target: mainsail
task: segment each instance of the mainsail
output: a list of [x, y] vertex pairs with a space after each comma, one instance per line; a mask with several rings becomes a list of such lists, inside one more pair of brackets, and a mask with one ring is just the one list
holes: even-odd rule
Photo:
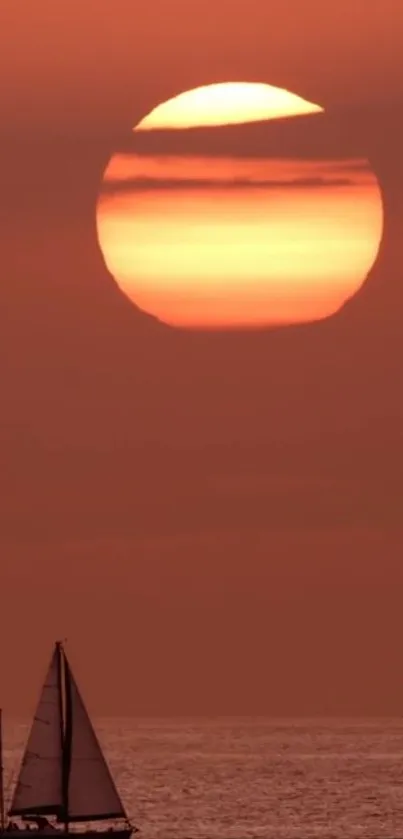
[[68, 756], [67, 803], [66, 821], [73, 822], [103, 819], [126, 818], [126, 814], [79, 691], [64, 653], [66, 701], [66, 752]]
[[23, 757], [17, 784], [9, 811], [10, 815], [49, 814], [59, 815], [63, 806], [62, 783], [62, 736], [63, 730], [60, 676], [60, 658], [56, 647], [52, 657], [42, 690]]

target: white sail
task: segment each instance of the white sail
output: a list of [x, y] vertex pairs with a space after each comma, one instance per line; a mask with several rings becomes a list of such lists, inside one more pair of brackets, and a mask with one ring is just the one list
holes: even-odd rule
[[56, 646], [45, 680], [37, 707], [21, 766], [10, 810], [10, 815], [45, 814], [59, 814], [63, 802], [62, 789], [62, 728], [59, 669], [60, 665], [59, 651]]
[[66, 740], [70, 740], [67, 805], [67, 820], [71, 822], [78, 821], [91, 821], [101, 819], [126, 818], [126, 814], [103, 754], [86, 709], [68, 664], [65, 658], [66, 676]]

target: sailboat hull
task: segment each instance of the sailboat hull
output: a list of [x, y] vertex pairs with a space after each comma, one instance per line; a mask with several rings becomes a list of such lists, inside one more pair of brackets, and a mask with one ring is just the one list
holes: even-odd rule
[[[41, 829], [37, 829], [33, 827], [30, 829], [22, 827], [9, 827], [0, 832], [0, 839], [10, 839], [10, 835], [18, 839], [48, 839], [52, 836], [56, 838], [62, 836], [66, 837], [66, 832], [63, 827], [52, 827]], [[71, 837], [71, 839], [76, 838], [85, 837], [85, 839], [130, 839], [134, 829], [126, 828], [114, 828], [97, 830], [93, 828], [83, 829], [76, 829], [74, 828], [69, 830], [67, 835]]]

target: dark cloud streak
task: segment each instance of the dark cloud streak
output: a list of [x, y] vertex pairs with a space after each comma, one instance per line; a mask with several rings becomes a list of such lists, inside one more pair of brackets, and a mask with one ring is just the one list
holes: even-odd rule
[[337, 178], [329, 179], [318, 177], [311, 178], [299, 178], [287, 180], [273, 180], [223, 179], [174, 179], [142, 178], [123, 180], [109, 180], [104, 182], [101, 192], [109, 194], [134, 191], [139, 192], [157, 190], [223, 190], [253, 189], [260, 190], [291, 189], [321, 189], [331, 187], [342, 187], [354, 185], [354, 180], [347, 178]]

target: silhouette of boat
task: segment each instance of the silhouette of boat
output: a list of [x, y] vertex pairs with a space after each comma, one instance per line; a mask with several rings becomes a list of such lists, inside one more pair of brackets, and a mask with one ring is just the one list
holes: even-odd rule
[[1, 812], [0, 837], [10, 837], [10, 832], [22, 839], [39, 839], [46, 836], [71, 832], [74, 837], [84, 836], [88, 839], [110, 836], [114, 839], [128, 839], [136, 829], [129, 821], [75, 680], [62, 643], [56, 642], [40, 696], [23, 756], [10, 807], [6, 815], [4, 802], [3, 763], [1, 748], [0, 808]]

